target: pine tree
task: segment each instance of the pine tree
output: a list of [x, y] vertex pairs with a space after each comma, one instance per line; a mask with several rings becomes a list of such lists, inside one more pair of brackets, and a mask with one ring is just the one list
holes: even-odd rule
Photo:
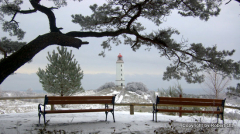
[[72, 51], [68, 52], [66, 47], [62, 47], [61, 48], [57, 47], [58, 53], [56, 53], [53, 49], [52, 55], [48, 52], [47, 60], [51, 63], [46, 66], [46, 70], [44, 71], [45, 70], [39, 68], [37, 75], [39, 76], [40, 82], [41, 83], [42, 83], [43, 88], [46, 92], [56, 94], [54, 95], [66, 96], [70, 96], [77, 92], [83, 91], [83, 89], [81, 86], [81, 80], [83, 77], [83, 72], [80, 67], [78, 63], [74, 57], [72, 53]]

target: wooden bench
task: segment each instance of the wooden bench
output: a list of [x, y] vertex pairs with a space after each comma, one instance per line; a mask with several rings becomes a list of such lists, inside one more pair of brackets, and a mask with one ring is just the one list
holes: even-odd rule
[[[155, 105], [154, 103], [153, 106], [153, 122], [154, 120], [154, 113], [155, 115], [155, 119], [157, 123], [157, 112], [178, 112], [179, 114], [184, 113], [200, 113], [213, 114], [217, 114], [217, 122], [218, 124], [218, 119], [220, 114], [220, 119], [223, 120], [223, 125], [224, 123], [224, 109], [225, 101], [226, 99], [223, 100], [219, 99], [211, 99], [193, 98], [187, 98], [169, 97], [159, 97], [157, 96]], [[204, 111], [198, 110], [200, 111], [194, 110], [182, 110], [182, 107], [213, 107], [213, 111]], [[181, 107], [178, 109], [164, 109], [158, 108], [159, 104], [160, 106]]]
[[[67, 96], [63, 97], [57, 96], [48, 96], [46, 95], [45, 97], [44, 104], [39, 104], [38, 107], [39, 125], [40, 123], [40, 119], [42, 114], [44, 119], [44, 124], [46, 124], [45, 115], [48, 114], [67, 113], [73, 113], [90, 112], [105, 112], [106, 116], [106, 122], [107, 120], [107, 116], [108, 112], [110, 112], [112, 113], [114, 122], [115, 122], [114, 112], [115, 96]], [[55, 104], [63, 105], [68, 104], [105, 104], [105, 108], [99, 109], [80, 109], [62, 110], [56, 110], [52, 109], [50, 110], [46, 110], [46, 105], [53, 105]], [[112, 104], [113, 105], [112, 108], [109, 108], [108, 104]], [[43, 109], [43, 110], [41, 109], [42, 107]]]

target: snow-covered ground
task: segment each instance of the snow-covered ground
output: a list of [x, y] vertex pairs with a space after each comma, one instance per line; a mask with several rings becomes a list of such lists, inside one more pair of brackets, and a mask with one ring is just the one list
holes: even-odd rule
[[[217, 121], [215, 117], [203, 116], [183, 116], [183, 117], [167, 115], [158, 113], [158, 122], [152, 121], [152, 117], [151, 108], [147, 109], [146, 112], [136, 112], [139, 111], [145, 111], [140, 108], [135, 110], [135, 114], [130, 116], [129, 107], [119, 106], [115, 106], [115, 118], [116, 122], [114, 124], [111, 112], [108, 115], [108, 121], [105, 121], [105, 112], [93, 113], [82, 113], [60, 114], [52, 114], [46, 115], [46, 119], [48, 122], [46, 126], [43, 125], [43, 118], [41, 118], [41, 122], [39, 126], [38, 119], [37, 106], [40, 102], [32, 102], [16, 100], [7, 100], [5, 101], [0, 101], [0, 134], [26, 134], [49, 133], [55, 133], [60, 134], [64, 133], [71, 134], [102, 134], [115, 133], [122, 134], [129, 133], [144, 134], [167, 133], [187, 133], [191, 134], [200, 133], [209, 133], [236, 134], [240, 133], [240, 124], [239, 119], [235, 115], [231, 118], [225, 118], [225, 126], [223, 126], [221, 119], [219, 125], [214, 125]], [[78, 95], [110, 95], [117, 94], [116, 101], [118, 103], [136, 102], [136, 100], [145, 103], [150, 103], [148, 94], [139, 95], [133, 92], [125, 92], [113, 90], [100, 91], [102, 92], [87, 91]], [[67, 105], [67, 108], [93, 108], [92, 105]], [[239, 110], [225, 109], [225, 113], [239, 113]], [[102, 105], [95, 105], [95, 107], [102, 107]], [[55, 108], [60, 108], [60, 106], [55, 106]]]
[[[190, 116], [192, 117], [184, 116], [182, 117], [158, 114], [158, 122], [152, 121], [152, 113], [140, 113], [136, 111], [134, 115], [130, 115], [129, 112], [119, 111], [115, 111], [115, 117], [116, 121], [114, 124], [113, 119], [111, 114], [108, 115], [108, 121], [105, 122], [105, 112], [95, 113], [85, 113], [63, 114], [52, 114], [46, 115], [46, 119], [49, 121], [46, 127], [44, 127], [42, 119], [40, 125], [38, 125], [38, 118], [36, 110], [35, 112], [21, 113], [4, 114], [0, 115], [0, 130], [1, 134], [30, 134], [28, 133], [36, 134], [42, 131], [47, 132], [61, 131], [67, 133], [75, 133], [79, 134], [84, 133], [84, 134], [94, 133], [99, 134], [122, 133], [130, 133], [153, 134], [156, 132], [174, 132], [176, 129], [179, 132], [187, 133], [194, 129], [194, 133], [199, 131], [203, 131], [203, 133], [230, 133], [235, 134], [240, 133], [238, 121], [230, 120], [225, 120], [225, 126], [217, 126], [211, 123], [216, 123], [216, 118], [212, 118], [199, 116]], [[218, 131], [214, 130], [218, 127]], [[173, 122], [170, 126], [171, 120]]]

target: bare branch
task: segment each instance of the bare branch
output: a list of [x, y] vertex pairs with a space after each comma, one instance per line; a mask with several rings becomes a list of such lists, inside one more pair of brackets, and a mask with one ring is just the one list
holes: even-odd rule
[[[232, 0], [230, 0], [226, 3], [225, 4], [225, 5], [229, 4]], [[240, 3], [240, 0], [234, 0], [236, 1]]]
[[133, 47], [136, 46], [138, 44], [139, 40], [136, 36], [136, 41], [132, 47], [131, 45], [131, 48], [135, 48]]
[[232, 0], [229, 0], [225, 5], [229, 4], [231, 1]]
[[206, 85], [207, 90], [205, 89], [206, 92], [210, 92], [209, 93], [214, 95], [216, 99], [221, 98], [221, 94], [227, 86], [229, 84], [230, 80], [230, 79], [226, 77], [222, 77], [222, 75], [221, 75], [215, 70], [210, 70], [212, 71], [207, 71], [206, 79], [204, 83], [205, 87]]

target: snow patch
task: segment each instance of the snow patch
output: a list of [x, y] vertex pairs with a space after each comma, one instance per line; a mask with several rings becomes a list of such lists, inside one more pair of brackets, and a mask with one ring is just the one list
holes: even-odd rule
[[120, 103], [122, 101], [123, 97], [123, 95], [122, 95], [117, 99], [116, 103]]

